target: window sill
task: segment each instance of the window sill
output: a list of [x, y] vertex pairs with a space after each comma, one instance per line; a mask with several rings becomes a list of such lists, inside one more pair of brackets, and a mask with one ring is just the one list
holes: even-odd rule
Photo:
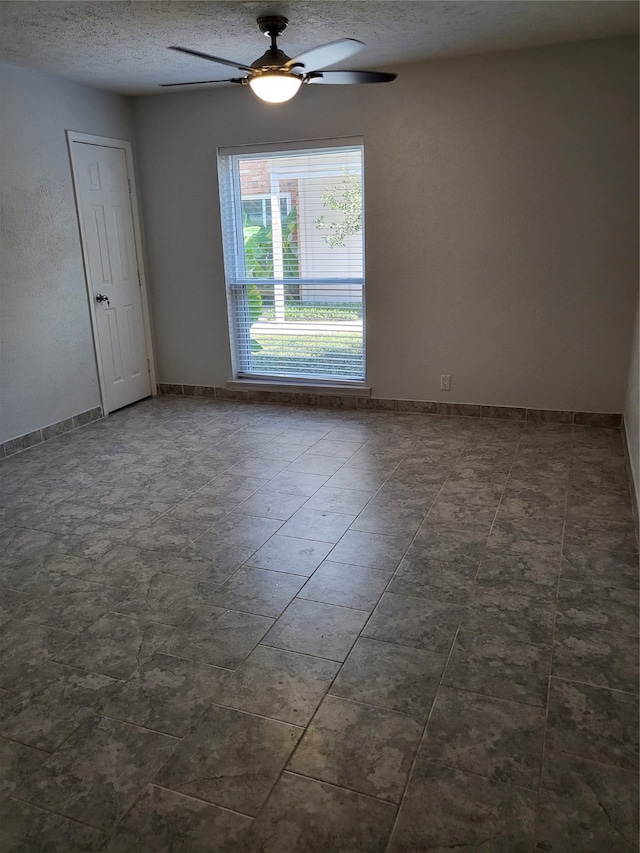
[[371, 397], [371, 387], [358, 383], [333, 383], [285, 381], [275, 382], [250, 379], [239, 379], [226, 382], [226, 388], [230, 390], [286, 392], [304, 394], [320, 394], [332, 396]]

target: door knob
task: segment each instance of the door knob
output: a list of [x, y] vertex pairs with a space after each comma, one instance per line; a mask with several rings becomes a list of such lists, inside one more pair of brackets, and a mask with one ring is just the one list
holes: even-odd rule
[[96, 300], [99, 304], [100, 303], [106, 302], [108, 307], [110, 307], [110, 301], [108, 297], [104, 295], [100, 294], [96, 294]]

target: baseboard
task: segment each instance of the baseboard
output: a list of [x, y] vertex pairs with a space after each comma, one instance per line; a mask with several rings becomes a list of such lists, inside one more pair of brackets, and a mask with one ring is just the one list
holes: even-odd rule
[[383, 411], [401, 413], [414, 413], [546, 423], [555, 423], [620, 429], [623, 416], [619, 413], [604, 413], [564, 411], [458, 403], [448, 403], [429, 401], [390, 399], [331, 393], [301, 393], [294, 391], [247, 389], [238, 388], [235, 383], [230, 383], [232, 387], [221, 387], [165, 383], [157, 385], [159, 394], [188, 396], [231, 401], [308, 405], [349, 410]]
[[640, 482], [636, 482], [629, 446], [629, 438], [626, 427], [626, 424], [623, 417], [622, 422], [623, 443], [631, 497], [632, 511], [633, 511], [636, 539], [640, 544]]
[[101, 418], [103, 415], [101, 407], [95, 407], [64, 420], [6, 441], [0, 444], [0, 459], [10, 456], [69, 432]]

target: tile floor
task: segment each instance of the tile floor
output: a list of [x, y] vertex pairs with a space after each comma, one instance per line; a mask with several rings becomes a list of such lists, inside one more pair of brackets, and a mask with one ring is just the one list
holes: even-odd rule
[[148, 401], [0, 462], [0, 846], [3, 851], [220, 852], [307, 853], [441, 851], [592, 853], [638, 850], [638, 559], [620, 431], [582, 427], [235, 404], [167, 397]]

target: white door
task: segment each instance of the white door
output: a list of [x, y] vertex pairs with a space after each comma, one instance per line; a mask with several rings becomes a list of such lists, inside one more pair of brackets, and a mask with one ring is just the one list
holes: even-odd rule
[[125, 149], [72, 141], [72, 158], [90, 296], [94, 303], [93, 315], [97, 354], [100, 365], [105, 408], [112, 411], [151, 395], [151, 386], [145, 339], [140, 280], [138, 269], [126, 155]]

